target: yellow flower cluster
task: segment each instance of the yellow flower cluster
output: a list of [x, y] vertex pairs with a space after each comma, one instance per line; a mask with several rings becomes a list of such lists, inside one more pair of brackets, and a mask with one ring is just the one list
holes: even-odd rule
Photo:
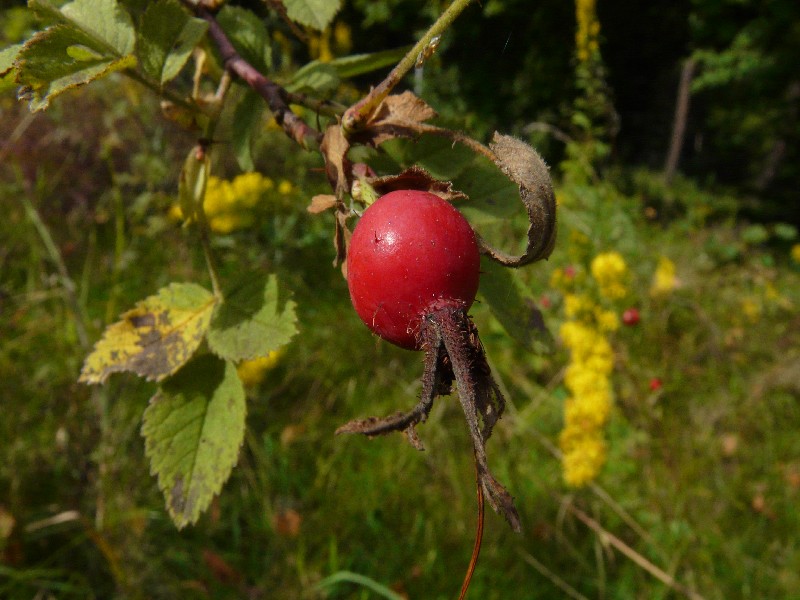
[[350, 27], [345, 23], [340, 21], [335, 23], [333, 30], [329, 27], [320, 33], [310, 33], [308, 36], [308, 47], [310, 56], [315, 59], [325, 63], [330, 62], [334, 59], [336, 54], [347, 54], [352, 47], [352, 33]]
[[[224, 235], [251, 225], [255, 220], [255, 210], [266, 194], [276, 188], [273, 180], [256, 172], [242, 173], [230, 181], [213, 176], [209, 177], [203, 204], [203, 208], [211, 230]], [[282, 180], [277, 187], [277, 193], [283, 196], [291, 194], [295, 189], [290, 181]], [[171, 209], [170, 216], [177, 219], [182, 218], [180, 206], [176, 204]]]
[[596, 303], [588, 296], [584, 294], [579, 294], [567, 293], [564, 297], [564, 311], [566, 316], [571, 319], [581, 320], [587, 322], [594, 323], [599, 331], [604, 332], [611, 332], [616, 331], [619, 327], [619, 319], [616, 312], [604, 308]]
[[244, 361], [238, 365], [237, 372], [242, 382], [245, 387], [254, 387], [263, 381], [266, 372], [273, 368], [277, 363], [283, 354], [283, 350], [276, 350], [271, 352], [266, 356]]
[[590, 266], [590, 270], [599, 287], [600, 294], [607, 299], [614, 300], [624, 298], [628, 292], [627, 287], [628, 269], [624, 259], [618, 252], [611, 251], [599, 254], [593, 259]]
[[650, 289], [650, 294], [655, 297], [667, 295], [677, 287], [676, 267], [673, 261], [666, 257], [662, 256], [659, 260]]
[[606, 445], [603, 433], [612, 405], [612, 391], [610, 377], [613, 370], [613, 352], [609, 341], [597, 326], [587, 321], [567, 320], [561, 327], [559, 332], [564, 345], [570, 350], [570, 361], [565, 374], [565, 385], [571, 395], [565, 400], [564, 413], [565, 426], [559, 437], [559, 445], [563, 454], [564, 481], [570, 486], [581, 487], [594, 479], [606, 460]]
[[575, 4], [577, 25], [576, 36], [576, 47], [577, 57], [580, 62], [588, 62], [599, 50], [599, 42], [600, 24], [597, 17], [596, 8], [596, 0], [576, 0]]
[[790, 254], [792, 259], [795, 263], [800, 264], [800, 244], [794, 244], [791, 249]]

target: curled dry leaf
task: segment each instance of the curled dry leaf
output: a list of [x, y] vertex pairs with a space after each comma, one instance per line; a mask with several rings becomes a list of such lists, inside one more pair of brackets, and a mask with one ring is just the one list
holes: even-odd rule
[[318, 214], [335, 207], [337, 203], [336, 196], [329, 194], [320, 194], [312, 197], [310, 205], [306, 208], [308, 212], [314, 214]]
[[525, 252], [518, 256], [508, 254], [489, 245], [486, 241], [479, 237], [478, 241], [482, 252], [497, 262], [509, 267], [519, 267], [548, 257], [553, 249], [556, 237], [556, 203], [548, 168], [541, 157], [532, 147], [518, 139], [495, 132], [490, 148], [495, 157], [495, 162], [505, 175], [519, 186], [521, 199], [526, 209], [530, 223], [527, 233], [527, 244]]
[[421, 167], [415, 165], [398, 174], [394, 175], [367, 178], [367, 181], [380, 196], [396, 190], [419, 190], [431, 192], [449, 201], [461, 200], [466, 198], [465, 194], [452, 188], [452, 183], [435, 179], [430, 173]]
[[353, 142], [375, 147], [388, 140], [400, 137], [416, 137], [422, 133], [419, 126], [424, 122], [436, 116], [436, 112], [427, 103], [409, 91], [400, 94], [388, 96], [377, 108], [368, 120], [363, 128], [350, 136]]
[[334, 124], [326, 128], [320, 147], [325, 163], [325, 172], [331, 186], [335, 193], [337, 200], [342, 201], [345, 195], [349, 193], [351, 177], [352, 165], [346, 156], [350, 146], [340, 125]]
[[346, 220], [349, 215], [349, 211], [344, 204], [344, 198], [350, 191], [352, 180], [352, 164], [346, 156], [350, 146], [339, 124], [333, 124], [326, 129], [320, 148], [325, 161], [325, 169], [329, 182], [335, 193], [336, 219], [334, 241], [336, 256], [333, 265], [343, 264], [346, 256], [346, 246], [350, 233], [346, 226]]

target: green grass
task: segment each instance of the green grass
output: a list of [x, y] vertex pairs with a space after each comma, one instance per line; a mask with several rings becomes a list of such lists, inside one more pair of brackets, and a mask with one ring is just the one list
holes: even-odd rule
[[[223, 278], [246, 268], [275, 270], [291, 285], [299, 308], [301, 332], [259, 388], [250, 392], [247, 436], [238, 466], [211, 508], [195, 526], [176, 531], [144, 457], [139, 420], [155, 387], [130, 376], [114, 376], [104, 388], [88, 388], [75, 382], [86, 351], [79, 338], [82, 325], [94, 342], [105, 323], [170, 280], [208, 281], [195, 239], [164, 219], [174, 189], [175, 166], [186, 149], [144, 104], [139, 115], [120, 113], [113, 130], [122, 131], [124, 152], [101, 145], [111, 130], [102, 124], [83, 139], [68, 138], [67, 168], [51, 157], [58, 147], [19, 143], [1, 168], [0, 365], [3, 416], [0, 420], [0, 520], [13, 518], [14, 528], [0, 539], [0, 598], [381, 598], [393, 593], [432, 600], [456, 597], [469, 559], [475, 532], [476, 503], [469, 437], [457, 401], [441, 398], [419, 432], [427, 451], [417, 452], [397, 434], [373, 440], [332, 435], [348, 419], [410, 408], [420, 391], [421, 356], [391, 347], [370, 335], [350, 308], [345, 281], [332, 267], [331, 218], [308, 216], [303, 207], [326, 186], [313, 158], [298, 156], [278, 135], [271, 139], [265, 174], [297, 181], [296, 211], [274, 209], [260, 226], [219, 241]], [[570, 253], [570, 230], [592, 234], [584, 255], [618, 249], [632, 268], [632, 301], [641, 309], [641, 325], [614, 333], [616, 405], [607, 431], [610, 458], [595, 487], [575, 492], [565, 487], [553, 448], [562, 425], [564, 351], [538, 357], [513, 344], [481, 304], [472, 309], [492, 364], [508, 394], [509, 408], [488, 445], [490, 464], [515, 497], [524, 525], [518, 536], [488, 509], [483, 547], [470, 598], [678, 598], [683, 584], [706, 598], [780, 598], [800, 595], [800, 516], [796, 509], [800, 496], [800, 318], [800, 269], [789, 260], [788, 244], [774, 238], [752, 244], [730, 212], [715, 212], [715, 195], [681, 180], [680, 198], [666, 198], [654, 175], [620, 173], [592, 187], [566, 180], [559, 190], [574, 200], [562, 206], [560, 240], [552, 260], [519, 273], [534, 295], [552, 299], [544, 319], [555, 333], [562, 318], [558, 295], [548, 284], [551, 270], [577, 261]], [[56, 275], [58, 270], [19, 199], [23, 194], [37, 210], [76, 286], [73, 298]], [[649, 298], [650, 277], [661, 254], [674, 260], [682, 286], [661, 301]], [[61, 134], [84, 106], [77, 99], [34, 121], [33, 130]], [[8, 103], [2, 106], [3, 133], [23, 117]], [[659, 219], [647, 219], [644, 208], [668, 206]], [[142, 121], [161, 132], [146, 138], [139, 133]], [[584, 514], [621, 544], [589, 527]], [[663, 390], [650, 392], [650, 378], [662, 378]], [[760, 306], [757, 316], [742, 308], [746, 300]], [[64, 169], [80, 169], [81, 179], [66, 177]], [[679, 582], [666, 585], [654, 572]]]

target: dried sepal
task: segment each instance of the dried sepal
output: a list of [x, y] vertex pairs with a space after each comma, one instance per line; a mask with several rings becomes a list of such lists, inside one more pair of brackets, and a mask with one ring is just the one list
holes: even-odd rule
[[518, 267], [549, 257], [554, 247], [556, 236], [556, 203], [548, 168], [541, 157], [532, 147], [518, 139], [495, 132], [490, 148], [495, 157], [494, 161], [506, 176], [519, 186], [520, 197], [526, 209], [530, 225], [527, 232], [527, 245], [524, 253], [518, 256], [496, 249], [479, 237], [478, 241], [482, 252], [497, 262], [509, 267]]
[[475, 326], [463, 308], [445, 307], [433, 310], [424, 317], [419, 333], [425, 355], [425, 363], [420, 401], [410, 411], [381, 418], [373, 417], [351, 421], [337, 429], [336, 433], [357, 433], [372, 437], [396, 431], [403, 432], [411, 445], [420, 450], [424, 449], [416, 433], [416, 426], [426, 420], [436, 397], [449, 394], [454, 381], [458, 388], [458, 397], [463, 409], [472, 441], [479, 484], [492, 508], [506, 519], [514, 531], [521, 532], [521, 523], [511, 495], [490, 471], [485, 446], [494, 426], [504, 411], [506, 401], [491, 373]]

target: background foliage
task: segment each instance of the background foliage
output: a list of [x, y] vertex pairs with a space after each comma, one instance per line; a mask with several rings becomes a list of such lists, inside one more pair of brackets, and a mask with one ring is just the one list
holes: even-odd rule
[[[514, 131], [542, 148], [557, 180], [561, 232], [556, 250], [548, 264], [518, 272], [519, 288], [537, 298], [551, 332], [570, 319], [569, 295], [599, 296], [591, 265], [599, 254], [617, 252], [627, 265], [626, 296], [603, 305], [619, 317], [634, 306], [641, 320], [606, 332], [613, 351], [614, 405], [604, 426], [608, 460], [596, 483], [577, 491], [565, 485], [557, 447], [563, 424], [569, 349], [559, 344], [552, 354], [533, 353], [509, 338], [485, 303], [473, 308], [490, 359], [512, 402], [488, 446], [492, 465], [514, 494], [525, 529], [519, 537], [489, 513], [484, 547], [471, 592], [475, 598], [548, 597], [791, 597], [800, 593], [797, 502], [800, 496], [800, 380], [800, 248], [797, 236], [797, 84], [792, 58], [797, 55], [798, 6], [789, 0], [658, 2], [639, 7], [599, 3], [600, 50], [620, 132], [606, 139], [589, 135], [574, 113], [581, 80], [575, 76], [575, 7], [566, 2], [487, 1], [463, 14], [419, 76], [408, 80], [448, 121], [473, 132]], [[86, 352], [119, 314], [173, 281], [194, 281], [210, 287], [197, 241], [175, 218], [179, 171], [194, 137], [162, 117], [157, 99], [131, 80], [116, 77], [70, 92], [33, 117], [15, 98], [11, 81], [0, 99], [0, 371], [4, 412], [0, 432], [0, 597], [370, 598], [402, 593], [411, 598], [451, 598], [460, 583], [474, 536], [474, 478], [468, 440], [455, 401], [439, 401], [420, 433], [427, 449], [422, 455], [397, 438], [334, 438], [332, 431], [350, 418], [407, 408], [418, 393], [419, 357], [374, 339], [353, 314], [341, 274], [330, 266], [332, 221], [304, 211], [312, 195], [329, 192], [318, 155], [303, 153], [265, 118], [251, 148], [258, 200], [235, 205], [212, 239], [223, 277], [234, 281], [242, 271], [274, 272], [294, 294], [299, 333], [285, 349], [239, 371], [249, 400], [243, 446], [229, 482], [195, 526], [177, 531], [166, 513], [156, 479], [150, 476], [141, 417], [156, 386], [130, 376], [112, 376], [105, 386], [89, 388], [77, 382]], [[311, 35], [306, 44], [274, 40], [272, 60], [296, 67], [313, 58], [408, 45], [441, 9], [438, 3], [355, 1], [344, 6], [330, 32]], [[668, 187], [661, 178], [680, 66], [690, 56], [699, 61], [679, 176]], [[0, 16], [4, 46], [24, 39], [35, 25], [26, 8], [6, 6]], [[244, 186], [235, 154], [226, 144], [214, 149], [216, 185]], [[411, 147], [372, 158], [377, 168], [417, 154], [434, 164], [430, 148]], [[333, 89], [350, 100], [375, 79], [367, 76]], [[498, 237], [525, 230], [524, 214], [496, 230]], [[266, 17], [263, 3], [244, 3]], [[475, 221], [482, 211], [463, 207]]]

